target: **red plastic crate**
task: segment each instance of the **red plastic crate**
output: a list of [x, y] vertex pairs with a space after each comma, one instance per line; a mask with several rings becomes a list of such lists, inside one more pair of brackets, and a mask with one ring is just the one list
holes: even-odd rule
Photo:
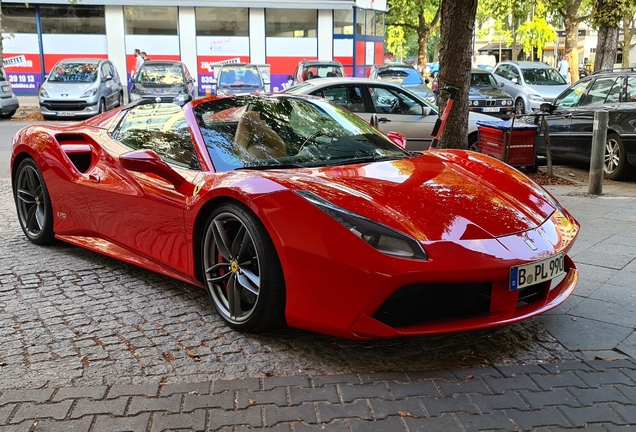
[[535, 158], [535, 152], [536, 130], [503, 130], [482, 126], [479, 129], [479, 139], [478, 144], [480, 153], [486, 154], [499, 159], [511, 165], [533, 165]]

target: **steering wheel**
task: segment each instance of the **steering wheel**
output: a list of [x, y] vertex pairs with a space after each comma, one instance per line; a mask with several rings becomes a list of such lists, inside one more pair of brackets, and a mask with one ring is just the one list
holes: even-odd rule
[[391, 104], [390, 108], [389, 113], [392, 113], [396, 111], [399, 106], [399, 100], [400, 99], [396, 98], [391, 102]]

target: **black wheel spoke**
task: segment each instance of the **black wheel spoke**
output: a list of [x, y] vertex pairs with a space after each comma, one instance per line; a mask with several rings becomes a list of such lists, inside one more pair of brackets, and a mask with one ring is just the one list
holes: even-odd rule
[[231, 318], [236, 318], [240, 317], [242, 313], [241, 304], [241, 297], [240, 286], [237, 282], [237, 279], [232, 272], [233, 276], [229, 279], [227, 287], [228, 303], [229, 311]]
[[242, 270], [242, 274], [239, 274], [238, 279], [238, 283], [244, 288], [256, 295], [258, 295], [260, 290], [260, 278], [253, 273], [246, 270]]
[[[213, 283], [219, 283], [228, 278], [231, 274], [230, 269], [230, 263], [218, 263], [205, 270], [205, 274], [207, 275], [206, 280]], [[216, 276], [221, 269], [226, 269], [226, 273]]]
[[25, 220], [25, 225], [27, 230], [30, 231], [34, 231], [36, 227], [35, 225], [37, 224], [36, 217], [37, 206], [33, 205], [30, 209], [29, 207]]
[[247, 236], [247, 232], [245, 226], [241, 226], [233, 241], [232, 246], [231, 252], [233, 257], [237, 259], [240, 257], [240, 252], [244, 249], [244, 245], [245, 241], [250, 236]]
[[231, 243], [225, 231], [225, 225], [224, 221], [215, 220], [213, 230], [215, 242], [218, 249], [221, 254], [225, 260], [229, 262], [232, 261], [232, 256], [230, 252], [231, 248]]
[[35, 204], [36, 200], [36, 196], [30, 191], [26, 189], [18, 189], [17, 192], [18, 199], [26, 204]]

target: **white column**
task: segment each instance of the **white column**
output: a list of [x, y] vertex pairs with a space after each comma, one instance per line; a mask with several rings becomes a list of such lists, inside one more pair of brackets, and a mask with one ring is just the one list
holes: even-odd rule
[[198, 81], [198, 68], [196, 30], [196, 26], [195, 7], [178, 7], [178, 28], [180, 51], [181, 60], [187, 67], [193, 78]]
[[333, 60], [333, 15], [332, 10], [318, 10], [318, 60], [327, 61]]
[[265, 9], [250, 8], [249, 21], [250, 51], [250, 62], [253, 63], [262, 64], [266, 63], [266, 38], [265, 15]]
[[[105, 23], [107, 39], [107, 50], [109, 60], [113, 63], [117, 70], [122, 81], [122, 85], [127, 88], [127, 71], [126, 56], [125, 33], [125, 26], [123, 6], [105, 5]], [[126, 103], [128, 98], [128, 92], [124, 91], [124, 96]]]

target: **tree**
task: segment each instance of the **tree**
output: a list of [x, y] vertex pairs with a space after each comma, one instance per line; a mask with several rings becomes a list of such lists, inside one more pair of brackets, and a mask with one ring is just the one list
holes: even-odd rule
[[615, 61], [618, 46], [619, 26], [625, 6], [633, 2], [633, 0], [598, 0], [594, 8], [592, 15], [592, 21], [598, 28], [598, 35], [595, 60], [594, 63], [594, 70], [612, 69]]
[[[472, 40], [474, 29], [478, 0], [443, 0], [441, 6], [441, 27], [439, 83], [440, 88], [447, 84], [460, 88], [446, 124], [439, 147], [444, 148], [467, 148], [468, 116], [468, 92], [471, 76], [471, 60]], [[440, 111], [444, 108], [447, 98], [446, 92], [440, 92]]]
[[530, 2], [526, 0], [479, 0], [480, 16], [489, 17], [495, 22], [495, 27], [500, 28], [508, 33], [512, 39], [511, 52], [512, 50], [512, 60], [516, 60], [521, 48], [517, 48], [517, 43], [519, 35], [519, 29], [522, 23], [526, 22], [531, 15], [535, 2]]
[[[550, 11], [556, 12], [562, 19], [565, 30], [565, 43], [564, 54], [569, 55], [569, 65], [571, 73], [571, 78], [572, 82], [578, 81], [579, 77], [578, 66], [579, 62], [578, 55], [578, 30], [579, 24], [589, 18], [590, 0], [545, 0]], [[579, 13], [583, 9], [583, 14]]]
[[623, 42], [623, 46], [622, 67], [627, 68], [630, 64], [630, 51], [636, 44], [631, 42], [633, 38], [636, 34], [636, 30], [634, 21], [634, 17], [636, 14], [636, 5], [629, 5], [625, 10], [623, 16], [622, 22]]
[[532, 19], [527, 21], [520, 26], [518, 30], [519, 40], [523, 47], [525, 52], [529, 55], [531, 60], [534, 60], [533, 55], [535, 47], [537, 50], [537, 58], [541, 58], [542, 52], [545, 45], [549, 42], [556, 40], [556, 30], [549, 26], [546, 20], [546, 10], [545, 6], [542, 2], [538, 1], [532, 15]]
[[426, 63], [428, 39], [431, 33], [438, 23], [440, 14], [440, 0], [389, 0], [390, 12], [387, 16], [386, 24], [390, 27], [393, 26], [411, 30], [416, 32], [418, 36], [418, 64], [423, 65]]

